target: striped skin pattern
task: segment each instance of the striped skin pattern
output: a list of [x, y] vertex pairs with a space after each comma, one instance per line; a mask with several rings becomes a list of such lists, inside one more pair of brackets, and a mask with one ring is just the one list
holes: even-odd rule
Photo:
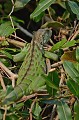
[[32, 42], [29, 44], [28, 42], [27, 49], [29, 51], [27, 51], [24, 61], [21, 66], [18, 74], [17, 84], [13, 91], [5, 97], [4, 102], [3, 100], [3, 104], [7, 104], [7, 105], [12, 103], [22, 97], [23, 95], [27, 95], [32, 93], [36, 91], [39, 91], [44, 85], [45, 87], [45, 78], [41, 75], [44, 75], [46, 73], [46, 69], [45, 60], [43, 56], [43, 46], [50, 38], [52, 34], [51, 30], [47, 29], [40, 29], [33, 35]]

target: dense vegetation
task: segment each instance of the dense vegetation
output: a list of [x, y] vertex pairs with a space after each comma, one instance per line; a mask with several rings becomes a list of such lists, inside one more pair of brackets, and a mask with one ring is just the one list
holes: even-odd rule
[[[79, 22], [78, 24], [79, 16], [79, 0], [0, 0], [0, 84], [0, 120], [79, 120], [79, 45]], [[46, 80], [46, 91], [44, 91], [26, 96], [25, 96], [14, 103], [8, 106], [3, 106], [1, 103], [2, 100], [4, 100], [5, 96], [11, 92], [16, 84], [17, 76], [18, 72], [23, 60], [23, 56], [22, 49], [25, 45], [26, 43], [31, 41], [33, 34], [34, 31], [36, 31], [41, 28], [50, 28], [52, 31], [52, 36], [49, 42], [46, 47], [45, 57], [46, 61], [47, 69], [48, 72]], [[21, 52], [20, 56], [16, 57], [16, 54], [20, 53]]]

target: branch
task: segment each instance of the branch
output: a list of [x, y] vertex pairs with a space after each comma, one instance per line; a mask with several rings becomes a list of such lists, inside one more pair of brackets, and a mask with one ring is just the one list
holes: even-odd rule
[[14, 88], [15, 84], [15, 80], [18, 76], [18, 75], [11, 72], [4, 64], [0, 62], [0, 68], [5, 72], [3, 73], [7, 73], [6, 74], [12, 82], [12, 85]]

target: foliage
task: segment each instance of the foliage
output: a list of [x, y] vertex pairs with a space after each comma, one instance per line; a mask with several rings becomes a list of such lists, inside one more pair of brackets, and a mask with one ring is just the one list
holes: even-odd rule
[[[0, 83], [1, 81], [0, 90], [0, 120], [15, 120], [24, 119], [22, 120], [28, 119], [26, 120], [33, 118], [34, 120], [51, 119], [56, 119], [57, 117], [61, 120], [78, 120], [79, 118], [79, 63], [79, 22], [78, 24], [79, 16], [79, 0], [63, 0], [65, 1], [59, 0], [25, 0], [1, 0], [0, 3]], [[47, 76], [43, 75], [46, 79], [46, 88], [45, 90], [38, 93], [37, 92], [31, 95], [25, 96], [14, 103], [8, 106], [3, 106], [1, 102], [4, 100], [5, 96], [10, 93], [13, 89], [14, 82], [17, 77], [17, 75], [23, 60], [27, 51], [27, 46], [28, 46], [27, 42], [30, 40], [28, 40], [32, 35], [33, 31], [36, 31], [36, 29], [43, 28], [47, 28], [47, 27], [52, 30], [52, 35], [51, 39], [46, 47], [47, 47], [44, 52], [44, 55], [46, 59], [47, 71]], [[22, 39], [22, 33], [25, 34], [25, 38]], [[21, 14], [21, 15], [21, 19], [17, 16]], [[24, 14], [25, 17], [24, 20], [22, 16]], [[24, 13], [21, 12], [21, 10], [24, 10]], [[27, 30], [23, 29], [24, 26]], [[19, 36], [18, 33], [18, 28], [19, 30]], [[19, 25], [23, 25], [23, 27], [21, 26]]]

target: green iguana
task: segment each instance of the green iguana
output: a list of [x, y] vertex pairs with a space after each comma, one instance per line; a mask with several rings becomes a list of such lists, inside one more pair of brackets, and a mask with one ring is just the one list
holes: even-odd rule
[[23, 95], [27, 95], [33, 93], [33, 92], [41, 90], [42, 87], [45, 86], [45, 78], [41, 75], [44, 75], [46, 73], [46, 69], [45, 60], [43, 56], [43, 46], [50, 38], [52, 34], [52, 31], [49, 29], [39, 29], [38, 31], [34, 33], [31, 43], [28, 43], [27, 48], [26, 55], [24, 59], [24, 61], [21, 66], [18, 74], [18, 78], [17, 81], [16, 86], [13, 91], [6, 96], [2, 103], [7, 105], [10, 104], [15, 101], [22, 97]]

